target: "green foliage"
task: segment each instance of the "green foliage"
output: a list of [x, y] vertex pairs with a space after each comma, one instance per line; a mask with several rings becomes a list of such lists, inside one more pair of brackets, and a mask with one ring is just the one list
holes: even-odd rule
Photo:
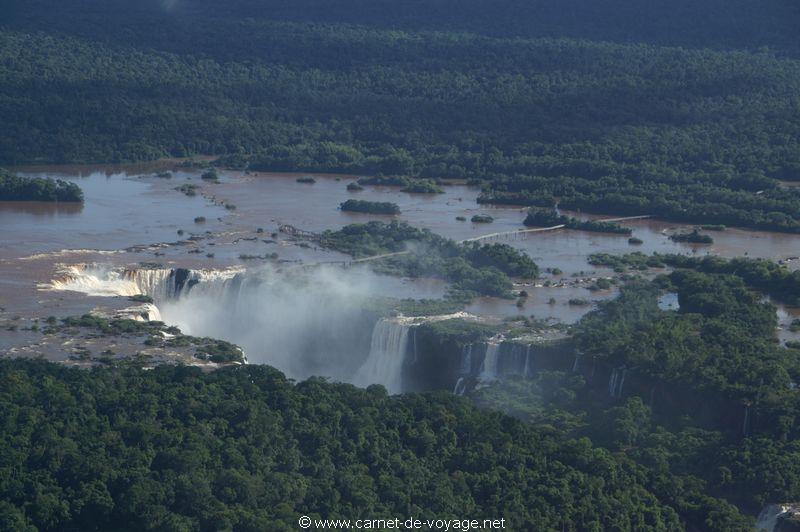
[[675, 268], [693, 269], [705, 273], [734, 275], [742, 279], [748, 286], [787, 304], [800, 306], [800, 271], [791, 271], [786, 265], [763, 259], [755, 259], [744, 257], [728, 259], [711, 255], [700, 257], [677, 254], [654, 254], [650, 256], [637, 252], [620, 256], [605, 254], [594, 254], [589, 257], [590, 264], [598, 266], [607, 266], [622, 270], [628, 267], [639, 270], [669, 266]]
[[178, 328], [166, 326], [163, 322], [153, 321], [138, 321], [130, 319], [108, 319], [89, 314], [78, 317], [74, 316], [62, 319], [59, 328], [64, 331], [72, 327], [92, 328], [107, 336], [133, 335], [146, 336], [144, 344], [150, 347], [195, 347], [195, 358], [218, 363], [245, 362], [242, 350], [233, 344], [221, 340], [183, 335]]
[[688, 233], [678, 233], [670, 235], [670, 239], [676, 242], [683, 242], [699, 244], [713, 244], [713, 239], [710, 235], [700, 234], [696, 229]]
[[471, 242], [463, 245], [465, 258], [474, 266], [479, 268], [488, 267], [493, 267], [511, 276], [530, 279], [539, 276], [539, 270], [537, 266], [529, 256], [506, 244], [498, 243], [482, 245], [476, 242]]
[[[740, 447], [738, 440], [713, 431], [703, 430], [666, 416], [673, 428], [667, 429], [657, 423], [658, 419], [640, 397], [634, 396], [612, 406], [592, 393], [581, 375], [542, 371], [531, 379], [513, 378], [481, 388], [472, 394], [475, 401], [482, 406], [502, 411], [519, 418], [548, 433], [569, 435], [574, 438], [590, 438], [602, 447], [623, 457], [659, 498], [677, 510], [686, 529], [698, 529], [721, 532], [753, 530], [752, 519], [742, 515], [738, 509], [721, 497], [727, 497], [754, 511], [760, 509], [766, 493], [773, 500], [794, 500], [796, 490], [787, 489], [783, 481], [792, 478], [793, 466], [787, 467], [785, 476], [778, 473], [786, 461], [782, 458], [776, 460], [770, 455], [777, 450], [750, 445]], [[765, 461], [757, 473], [740, 474], [739, 468], [747, 469], [757, 459]], [[759, 474], [759, 482], [746, 488], [745, 482]], [[771, 447], [789, 451], [791, 447], [772, 444]], [[734, 469], [737, 481], [733, 483]]]
[[583, 440], [567, 440], [499, 414], [481, 411], [451, 394], [391, 397], [378, 385], [365, 390], [315, 379], [294, 385], [276, 370], [263, 366], [245, 366], [203, 374], [198, 368], [160, 366], [150, 371], [127, 369], [72, 370], [40, 361], [1, 360], [0, 420], [5, 428], [0, 435], [4, 459], [0, 467], [0, 522], [16, 530], [145, 530], [168, 529], [203, 530], [294, 530], [299, 515], [354, 519], [378, 515], [405, 516], [411, 507], [416, 515], [482, 519], [486, 516], [504, 516], [510, 530], [536, 528], [674, 530], [681, 527], [675, 511], [659, 502], [642, 484], [640, 473], [627, 462]]
[[523, 224], [527, 226], [552, 227], [563, 225], [571, 229], [581, 230], [595, 232], [630, 235], [632, 231], [615, 223], [596, 220], [579, 220], [573, 217], [557, 214], [554, 210], [550, 210], [537, 208], [530, 208]]
[[201, 174], [201, 179], [209, 181], [218, 181], [219, 177], [218, 173], [216, 169], [212, 167]]
[[414, 193], [434, 194], [443, 193], [444, 191], [434, 180], [428, 179], [418, 179], [412, 181], [402, 189], [403, 192]]
[[495, 220], [492, 216], [484, 214], [478, 214], [472, 216], [470, 221], [473, 223], [491, 223]]
[[800, 177], [800, 124], [794, 101], [800, 79], [796, 33], [797, 8], [789, 1], [755, 7], [750, 0], [695, 2], [681, 0], [643, 5], [635, 0], [616, 0], [601, 8], [588, 0], [571, 0], [557, 9], [543, 0], [533, 2], [450, 0], [405, 10], [387, 1], [346, 0], [333, 9], [318, 0], [257, 2], [238, 0], [222, 8], [205, 0], [193, 0], [191, 6], [88, 0], [83, 10], [55, 0], [38, 0], [8, 7], [0, 35], [1, 95], [0, 161], [12, 163], [41, 161], [66, 162], [137, 160], [202, 153], [222, 155], [220, 163], [260, 170], [324, 171], [484, 181], [483, 201], [549, 206], [558, 198], [562, 207], [602, 213], [652, 214], [679, 220], [800, 231], [800, 191], [781, 188], [776, 180]]
[[56, 179], [29, 177], [21, 177], [0, 168], [0, 201], [34, 201], [57, 202], [83, 202], [83, 193], [79, 186], [72, 182]]
[[[680, 309], [677, 313], [658, 309], [657, 300], [662, 282], [638, 282], [623, 288], [619, 299], [601, 303], [600, 308], [584, 318], [577, 328], [576, 339], [581, 349], [608, 361], [615, 366], [635, 367], [638, 372], [661, 380], [711, 392], [738, 401], [751, 401], [758, 396], [760, 415], [774, 420], [781, 416], [795, 416], [799, 403], [790, 383], [800, 376], [800, 360], [789, 350], [776, 345], [774, 339], [777, 323], [776, 308], [748, 289], [741, 278], [731, 275], [710, 275], [688, 270], [677, 270], [664, 279], [678, 295]], [[788, 429], [776, 424], [773, 429], [785, 436]]]
[[192, 197], [197, 195], [198, 186], [193, 184], [184, 184], [174, 189], [180, 192], [187, 196]]
[[378, 175], [358, 179], [358, 184], [363, 185], [390, 186], [407, 187], [411, 185], [412, 181], [410, 178], [402, 176], [387, 176], [379, 173]]
[[378, 214], [386, 214], [393, 215], [400, 214], [400, 210], [396, 203], [384, 202], [377, 202], [361, 200], [348, 199], [340, 205], [341, 210], [345, 211]]
[[[435, 234], [426, 229], [417, 229], [403, 222], [394, 221], [388, 224], [374, 221], [366, 224], [351, 224], [338, 231], [326, 231], [319, 242], [324, 246], [358, 257], [389, 255], [374, 266], [383, 272], [414, 277], [432, 277], [441, 278], [452, 283], [450, 298], [467, 303], [475, 294], [510, 297], [512, 285], [509, 276], [532, 278], [538, 275], [538, 267], [527, 255], [505, 244], [482, 245], [476, 242], [460, 244]], [[405, 252], [399, 256], [390, 254]]]
[[665, 265], [661, 255], [656, 254], [649, 255], [639, 252], [629, 254], [621, 255], [615, 255], [604, 253], [589, 254], [588, 261], [591, 265], [610, 267], [617, 271], [623, 271], [628, 268], [639, 270], [645, 270], [649, 268], [663, 268]]

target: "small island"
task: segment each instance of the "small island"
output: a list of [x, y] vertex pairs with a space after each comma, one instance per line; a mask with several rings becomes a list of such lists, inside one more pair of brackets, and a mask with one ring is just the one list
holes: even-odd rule
[[525, 226], [543, 227], [554, 227], [562, 225], [570, 229], [582, 230], [592, 232], [628, 235], [632, 234], [632, 230], [615, 223], [598, 220], [580, 220], [573, 217], [558, 214], [556, 211], [547, 209], [531, 208], [526, 218], [523, 222]]
[[436, 194], [444, 192], [437, 182], [432, 179], [425, 179], [413, 178], [402, 176], [394, 176], [376, 175], [378, 176], [360, 178], [357, 183], [362, 186], [366, 185], [387, 186], [397, 186], [402, 187], [401, 192], [427, 194]]
[[29, 201], [83, 203], [84, 197], [81, 188], [73, 182], [57, 179], [30, 177], [22, 177], [5, 170], [0, 169], [0, 201]]
[[713, 244], [714, 242], [713, 238], [709, 235], [699, 233], [696, 229], [689, 233], [678, 233], [674, 234], [669, 237], [672, 241], [677, 242], [682, 242], [698, 244]]
[[344, 202], [340, 205], [340, 209], [343, 211], [364, 213], [394, 215], [400, 214], [400, 210], [398, 205], [390, 202], [375, 202], [371, 201], [350, 199]]

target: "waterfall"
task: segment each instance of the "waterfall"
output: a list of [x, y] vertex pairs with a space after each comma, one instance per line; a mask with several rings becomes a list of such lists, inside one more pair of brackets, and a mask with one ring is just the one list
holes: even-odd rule
[[372, 384], [382, 384], [387, 388], [388, 392], [394, 394], [402, 391], [402, 369], [407, 355], [410, 326], [400, 320], [384, 318], [378, 321], [373, 330], [369, 355], [364, 363], [357, 371], [354, 377], [354, 383], [361, 386], [368, 386]]
[[198, 270], [158, 268], [139, 268], [117, 269], [101, 264], [79, 264], [64, 268], [58, 277], [48, 284], [39, 286], [44, 289], [74, 291], [84, 293], [91, 296], [117, 296], [128, 297], [142, 294], [150, 296], [158, 303], [179, 297], [184, 291], [200, 283], [221, 285], [236, 275], [241, 269], [217, 270]]
[[61, 270], [59, 276], [50, 283], [45, 285], [40, 285], [40, 288], [53, 290], [81, 292], [87, 295], [104, 297], [115, 296], [132, 296], [142, 293], [134, 282], [127, 278], [118, 271], [102, 265], [84, 265], [68, 266]]
[[576, 354], [573, 365], [572, 370], [573, 373], [578, 371], [580, 359], [580, 354]]
[[781, 517], [793, 514], [796, 510], [796, 505], [771, 504], [764, 507], [757, 517], [756, 530], [760, 532], [772, 532], [776, 530], [779, 521]]
[[[143, 269], [126, 271], [126, 275], [132, 279], [143, 293], [151, 296], [157, 303], [179, 298], [190, 291], [198, 291], [216, 299], [237, 294], [241, 290], [242, 270], [237, 268], [221, 270], [191, 270], [179, 268], [166, 270], [162, 269], [151, 270]], [[230, 289], [235, 286], [235, 290]]]
[[465, 379], [464, 377], [460, 377], [457, 381], [453, 392], [456, 395], [462, 395], [465, 393], [466, 389], [466, 384]]
[[608, 386], [608, 392], [611, 397], [615, 396], [616, 383], [618, 378], [618, 370], [614, 367], [610, 376]]
[[616, 398], [621, 398], [625, 380], [627, 369], [621, 368], [614, 368], [609, 378], [608, 391], [610, 396]]
[[531, 376], [531, 346], [532, 345], [528, 344], [526, 350], [525, 363], [523, 372], [523, 376], [527, 378]]
[[413, 358], [411, 362], [412, 365], [416, 364], [418, 360], [418, 356], [417, 335], [417, 330], [416, 326], [413, 330], [412, 341], [413, 339]]
[[472, 375], [472, 358], [473, 344], [470, 343], [463, 346], [461, 356], [460, 375]]
[[[158, 301], [163, 301], [176, 295], [175, 277], [176, 278], [175, 270], [160, 268], [158, 269], [128, 269], [123, 272], [122, 277], [132, 283], [136, 287], [137, 293], [148, 295]], [[180, 270], [188, 274], [190, 270]]]
[[483, 362], [482, 364], [479, 378], [486, 381], [498, 379], [498, 365], [501, 343], [497, 342], [491, 342], [486, 344], [486, 350]]

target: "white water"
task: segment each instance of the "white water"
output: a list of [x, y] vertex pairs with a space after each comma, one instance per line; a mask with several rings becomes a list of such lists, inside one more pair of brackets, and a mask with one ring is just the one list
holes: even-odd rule
[[608, 390], [610, 397], [621, 398], [627, 371], [626, 369], [615, 368], [613, 369], [609, 379]]
[[[242, 347], [251, 362], [273, 365], [295, 380], [317, 375], [365, 386], [376, 383], [382, 384], [392, 393], [402, 392], [402, 367], [405, 362], [414, 363], [418, 355], [415, 335], [410, 336], [409, 331], [422, 323], [456, 318], [477, 319], [465, 312], [414, 318], [392, 318], [379, 321], [372, 332], [371, 343], [367, 330], [372, 316], [364, 311], [365, 303], [375, 292], [380, 280], [367, 271], [358, 269], [317, 268], [312, 275], [302, 271], [284, 271], [268, 268], [246, 271], [239, 269], [215, 270], [125, 269], [98, 265], [76, 265], [64, 269], [58, 279], [40, 288], [54, 290], [71, 290], [91, 295], [125, 297], [142, 294], [152, 297], [156, 305], [134, 305], [119, 314], [139, 320], [158, 320], [179, 327], [184, 334], [224, 339]], [[472, 357], [470, 348], [468, 364], [471, 372]]]
[[488, 381], [497, 380], [498, 376], [498, 366], [500, 350], [502, 344], [498, 341], [487, 343], [485, 356], [481, 368], [479, 379], [483, 381]]
[[453, 392], [456, 395], [462, 395], [465, 393], [466, 387], [465, 377], [460, 377], [457, 381]]
[[757, 519], [756, 530], [760, 531], [773, 532], [775, 529], [781, 516], [791, 513], [795, 513], [798, 509], [796, 504], [771, 504], [763, 508]]
[[92, 296], [121, 296], [126, 297], [143, 294], [152, 297], [158, 304], [176, 297], [196, 283], [203, 283], [204, 287], [216, 285], [218, 281], [227, 281], [243, 270], [238, 268], [221, 270], [190, 270], [184, 284], [179, 291], [175, 281], [175, 270], [164, 268], [155, 268], [117, 269], [101, 264], [80, 264], [62, 268], [59, 277], [48, 284], [40, 285], [41, 289], [72, 291], [83, 293]]
[[60, 277], [45, 285], [41, 285], [40, 288], [62, 291], [73, 291], [82, 293], [92, 296], [131, 296], [143, 293], [135, 281], [125, 277], [122, 272], [99, 265], [88, 265], [86, 266], [71, 266], [62, 270]]
[[527, 378], [531, 376], [532, 367], [531, 366], [531, 346], [530, 344], [526, 346], [525, 364], [523, 372], [523, 376]]
[[354, 377], [354, 384], [361, 386], [367, 386], [371, 384], [383, 384], [389, 393], [400, 393], [402, 389], [402, 370], [408, 351], [408, 346], [410, 326], [403, 320], [395, 318], [385, 318], [378, 321], [373, 331], [369, 355], [364, 364], [359, 368]]

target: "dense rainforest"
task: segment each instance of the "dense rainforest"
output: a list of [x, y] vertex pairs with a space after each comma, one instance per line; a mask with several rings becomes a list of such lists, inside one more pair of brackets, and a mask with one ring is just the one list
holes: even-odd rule
[[[479, 410], [467, 400], [446, 394], [389, 397], [380, 385], [362, 389], [315, 379], [294, 385], [278, 371], [264, 366], [244, 366], [205, 374], [195, 368], [162, 366], [149, 371], [134, 369], [76, 370], [38, 361], [2, 360], [0, 364], [0, 456], [0, 529], [17, 531], [156, 530], [204, 530], [293, 531], [300, 515], [349, 519], [406, 516], [462, 519], [504, 515], [510, 530], [523, 530], [532, 522], [543, 528], [573, 530], [675, 530], [680, 526], [677, 514], [643, 486], [643, 470], [632, 461], [593, 446], [587, 439], [572, 440], [499, 414]], [[727, 516], [723, 510], [708, 518], [729, 524], [746, 523], [734, 512]]]
[[672, 219], [793, 231], [800, 231], [800, 189], [783, 188], [778, 181], [800, 179], [800, 53], [794, 31], [800, 7], [786, 0], [714, 2], [616, 0], [601, 6], [587, 0], [544, 2], [444, 0], [406, 4], [349, 0], [332, 7], [323, 1], [234, 1], [222, 6], [201, 0], [173, 2], [84, 1], [77, 4], [42, 0], [31, 2], [6, 1], [0, 25], [0, 163], [118, 161], [198, 154], [222, 155], [221, 163], [265, 170], [314, 170], [437, 178], [468, 178], [484, 183], [483, 201], [566, 207], [597, 212], [658, 215]]

